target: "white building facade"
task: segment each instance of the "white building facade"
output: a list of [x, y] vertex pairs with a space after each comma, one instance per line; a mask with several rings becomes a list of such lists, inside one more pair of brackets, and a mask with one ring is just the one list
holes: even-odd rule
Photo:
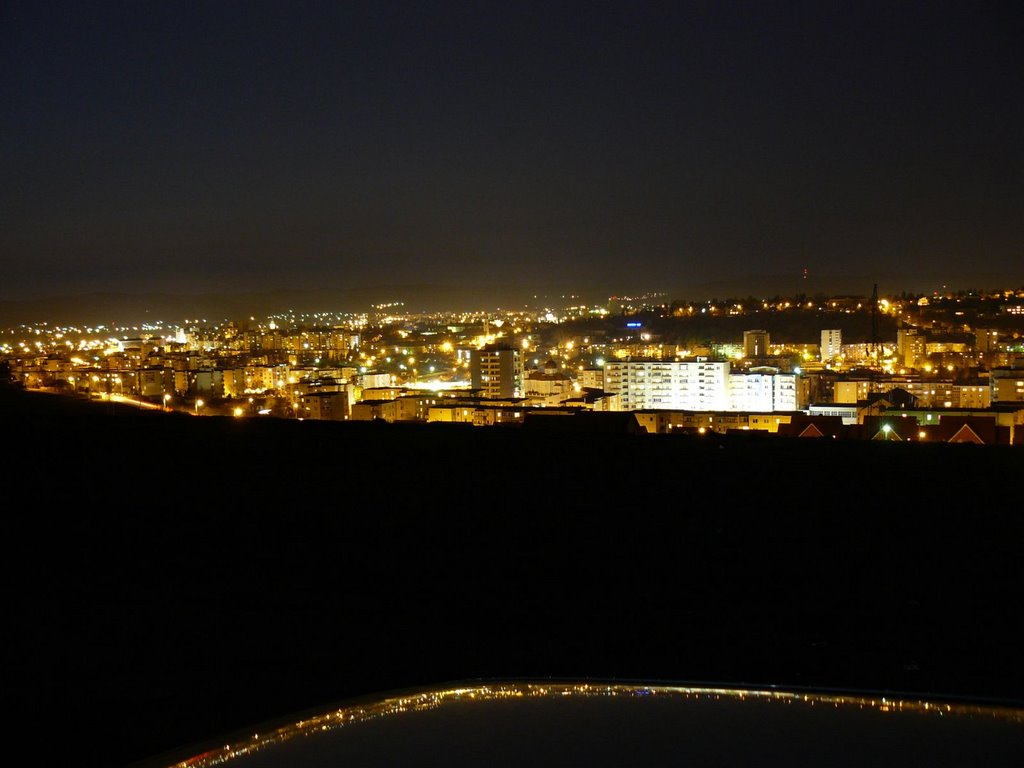
[[822, 363], [829, 363], [839, 359], [842, 353], [842, 335], [841, 330], [837, 329], [821, 330], [820, 354]]
[[694, 411], [739, 411], [764, 412], [797, 410], [797, 375], [774, 372], [732, 373], [729, 361], [698, 358], [694, 360], [648, 360], [608, 362], [605, 367], [605, 391], [620, 395], [622, 410], [660, 409]]

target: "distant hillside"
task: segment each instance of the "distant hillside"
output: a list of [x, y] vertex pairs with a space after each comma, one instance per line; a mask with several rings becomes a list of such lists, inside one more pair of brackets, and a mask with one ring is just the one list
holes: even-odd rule
[[371, 301], [389, 301], [393, 295], [384, 293], [346, 291], [326, 292], [290, 290], [230, 294], [216, 293], [190, 295], [177, 295], [157, 293], [130, 294], [126, 293], [97, 293], [73, 296], [60, 296], [43, 299], [0, 302], [0, 323], [7, 324], [39, 322], [97, 324], [133, 324], [151, 321], [179, 322], [186, 318], [207, 318], [217, 320], [265, 316], [289, 310], [302, 311], [366, 311]]
[[[579, 287], [532, 286], [497, 281], [485, 290], [457, 284], [431, 283], [384, 286], [325, 286], [316, 290], [282, 289], [236, 293], [206, 293], [182, 295], [163, 293], [96, 293], [32, 299], [0, 301], [0, 326], [27, 323], [137, 324], [154, 321], [176, 322], [190, 317], [216, 320], [261, 317], [289, 310], [300, 312], [340, 311], [345, 312], [365, 312], [375, 303], [401, 301], [407, 311], [470, 310], [521, 307], [563, 306], [575, 303], [603, 304], [610, 295], [631, 295], [631, 291], [610, 285], [603, 290], [592, 289], [570, 296]], [[946, 290], [1024, 287], [1024, 275], [965, 273], [950, 275], [907, 275], [892, 273], [872, 276], [799, 276], [761, 275], [705, 283], [659, 286], [653, 277], [644, 291], [663, 293], [666, 301], [755, 296], [759, 297], [805, 295], [870, 295], [876, 282], [882, 294]]]
[[705, 300], [709, 298], [790, 296], [801, 294], [812, 296], [816, 294], [870, 296], [876, 283], [881, 296], [904, 292], [913, 293], [929, 293], [947, 290], [985, 290], [1024, 287], [1024, 270], [1017, 274], [989, 273], [924, 274], [914, 275], [893, 272], [858, 276], [810, 275], [806, 278], [799, 275], [784, 276], [776, 275], [754, 276], [703, 283], [692, 286], [683, 286], [678, 289], [676, 298], [691, 300]]

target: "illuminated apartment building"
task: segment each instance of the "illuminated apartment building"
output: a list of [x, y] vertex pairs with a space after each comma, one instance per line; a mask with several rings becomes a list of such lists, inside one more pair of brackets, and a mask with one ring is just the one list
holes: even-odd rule
[[1024, 367], [1016, 368], [998, 368], [992, 370], [990, 379], [991, 393], [991, 403], [1007, 403], [1024, 402]]
[[770, 339], [768, 331], [764, 330], [746, 330], [743, 334], [744, 358], [764, 358], [769, 356], [769, 351]]
[[729, 375], [729, 411], [766, 412], [793, 411], [798, 409], [798, 398], [797, 375], [780, 373], [774, 369], [756, 370], [747, 373], [734, 373]]
[[842, 338], [841, 330], [837, 329], [821, 330], [820, 354], [822, 363], [829, 363], [839, 359], [841, 354]]
[[698, 357], [695, 361], [659, 360], [615, 361], [607, 363], [605, 367], [605, 391], [620, 394], [622, 410], [661, 409], [688, 410], [726, 410], [728, 406], [728, 388], [730, 365], [728, 361], [712, 361]]
[[729, 361], [698, 358], [691, 361], [670, 361], [648, 360], [608, 362], [605, 367], [605, 391], [620, 395], [622, 410], [666, 409], [684, 411], [754, 411], [767, 412], [796, 410], [798, 406], [798, 375], [783, 374], [772, 368], [756, 369], [750, 373], [731, 373]]
[[917, 368], [921, 360], [926, 356], [926, 337], [915, 328], [902, 328], [897, 330], [897, 350], [900, 357], [900, 364], [908, 368]]
[[519, 349], [505, 346], [491, 345], [478, 350], [471, 350], [470, 363], [472, 379], [472, 389], [480, 391], [483, 396], [489, 398], [500, 398], [521, 397], [524, 390], [524, 363]]

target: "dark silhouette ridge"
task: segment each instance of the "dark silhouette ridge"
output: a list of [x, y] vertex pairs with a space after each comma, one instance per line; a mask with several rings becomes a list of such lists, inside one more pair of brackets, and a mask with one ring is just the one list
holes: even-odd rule
[[1024, 519], [1014, 491], [1023, 455], [1020, 448], [776, 439], [770, 441], [429, 425], [252, 420], [160, 414], [8, 389], [0, 397], [6, 446], [4, 585], [8, 630], [4, 675], [6, 694], [20, 705], [15, 728], [34, 729], [64, 707], [75, 710], [49, 754], [56, 760], [97, 750], [114, 766], [310, 706], [376, 691], [477, 677], [579, 677], [720, 681], [890, 690], [1024, 700], [1024, 678], [1015, 619], [1024, 591], [1017, 564]]

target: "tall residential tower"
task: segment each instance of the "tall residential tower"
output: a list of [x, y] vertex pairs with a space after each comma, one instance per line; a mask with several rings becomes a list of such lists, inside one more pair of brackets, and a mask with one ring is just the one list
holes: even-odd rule
[[489, 345], [481, 349], [471, 351], [470, 362], [473, 390], [480, 390], [483, 397], [499, 399], [522, 397], [524, 390], [524, 365], [520, 350], [510, 346]]

